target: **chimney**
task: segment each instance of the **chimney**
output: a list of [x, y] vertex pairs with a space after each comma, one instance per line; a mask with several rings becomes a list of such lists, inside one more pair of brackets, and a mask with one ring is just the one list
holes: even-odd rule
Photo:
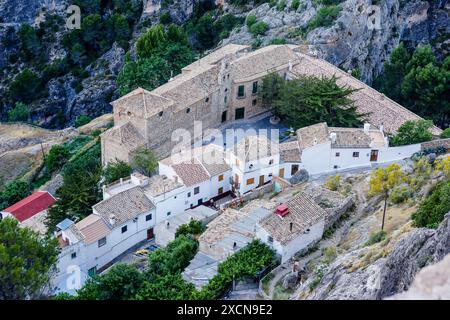
[[330, 135], [330, 140], [332, 141], [330, 142], [334, 144], [336, 141], [336, 137], [337, 137], [335, 132], [331, 132]]
[[109, 223], [113, 226], [115, 225], [116, 219], [116, 218], [114, 214], [110, 214], [109, 217]]
[[370, 124], [369, 123], [365, 123], [364, 126], [364, 133], [368, 135], [369, 133], [370, 128]]

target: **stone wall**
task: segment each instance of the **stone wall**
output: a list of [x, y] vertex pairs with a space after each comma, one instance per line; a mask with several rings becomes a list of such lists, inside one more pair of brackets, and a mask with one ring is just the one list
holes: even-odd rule
[[325, 225], [324, 230], [326, 230], [330, 227], [344, 214], [354, 205], [354, 201], [353, 197], [349, 196], [337, 207], [335, 208], [330, 212], [329, 211], [325, 220]]
[[434, 140], [422, 143], [421, 146], [421, 150], [430, 149], [430, 148], [445, 147], [446, 149], [450, 149], [450, 139], [437, 139], [439, 140]]

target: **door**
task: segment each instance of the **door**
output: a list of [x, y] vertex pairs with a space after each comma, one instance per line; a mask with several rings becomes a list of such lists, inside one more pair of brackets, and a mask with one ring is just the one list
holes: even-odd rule
[[285, 170], [284, 168], [280, 168], [279, 172], [279, 176], [280, 178], [284, 178]]
[[204, 200], [200, 199], [199, 198], [198, 203], [199, 206], [202, 205], [203, 201]]
[[378, 150], [372, 150], [371, 153], [370, 157], [370, 161], [377, 161], [378, 155]]
[[96, 266], [88, 270], [88, 275], [91, 277], [95, 276], [97, 273], [97, 268]]
[[295, 175], [298, 171], [299, 167], [298, 165], [292, 165], [291, 168], [291, 176]]
[[220, 187], [218, 190], [218, 195], [221, 195], [223, 192], [223, 187]]
[[262, 174], [259, 178], [259, 186], [265, 185], [264, 184], [265, 176], [263, 175]]
[[151, 229], [147, 229], [147, 240], [149, 240], [154, 238], [154, 232], [153, 228], [149, 228]]
[[222, 114], [221, 121], [222, 123], [226, 121], [227, 119], [227, 111], [223, 111]]
[[237, 108], [235, 111], [235, 120], [242, 119], [244, 118], [245, 114], [245, 108]]

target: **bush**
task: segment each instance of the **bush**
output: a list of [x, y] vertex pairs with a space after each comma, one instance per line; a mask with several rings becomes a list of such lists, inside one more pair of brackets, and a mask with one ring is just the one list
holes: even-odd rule
[[286, 0], [279, 0], [279, 2], [277, 4], [276, 8], [278, 11], [282, 11], [286, 8], [287, 2], [286, 4]]
[[250, 29], [252, 25], [254, 25], [257, 21], [257, 19], [255, 15], [253, 14], [251, 14], [247, 16], [246, 20], [246, 24], [249, 29]]
[[386, 238], [387, 234], [386, 231], [383, 230], [375, 233], [373, 233], [371, 234], [368, 241], [367, 241], [365, 245], [368, 246], [369, 246], [382, 241]]
[[178, 227], [178, 228], [175, 235], [176, 238], [182, 235], [200, 235], [205, 229], [205, 228], [201, 221], [195, 220], [191, 220], [188, 224], [184, 224]]
[[337, 191], [340, 186], [340, 175], [335, 175], [337, 176], [330, 176], [326, 178], [325, 187], [330, 190], [335, 191]]
[[132, 163], [133, 167], [143, 174], [149, 176], [153, 174], [157, 168], [158, 164], [157, 160], [153, 152], [149, 149], [142, 147], [140, 147], [134, 151], [132, 155]]
[[30, 112], [28, 107], [24, 104], [20, 102], [15, 103], [15, 107], [8, 111], [8, 121], [14, 122], [15, 121], [22, 121], [26, 122], [28, 120]]
[[77, 128], [87, 124], [92, 120], [91, 118], [85, 115], [81, 115], [76, 119], [75, 123], [75, 127], [77, 127]]
[[299, 8], [300, 4], [300, 0], [293, 0], [291, 3], [291, 9], [295, 11]]
[[444, 218], [445, 214], [450, 211], [450, 182], [441, 182], [432, 189], [429, 194], [425, 199], [420, 205], [418, 209], [412, 216], [415, 226], [420, 227], [437, 228], [440, 223]]
[[442, 138], [450, 138], [450, 128], [446, 128], [445, 131], [444, 129], [440, 136]]
[[264, 35], [269, 29], [269, 25], [266, 23], [262, 21], [261, 21], [253, 24], [250, 28], [250, 32], [255, 36], [260, 35]]
[[105, 178], [105, 183], [109, 184], [118, 180], [122, 178], [128, 177], [132, 173], [132, 169], [130, 165], [125, 162], [120, 160], [116, 160], [108, 164], [106, 168], [104, 170], [103, 174]]
[[402, 124], [397, 131], [396, 135], [392, 137], [391, 142], [392, 146], [398, 146], [415, 144], [424, 142], [432, 140], [433, 136], [429, 130], [433, 125], [432, 121], [428, 120], [419, 120], [415, 121], [409, 120]]
[[309, 21], [308, 26], [309, 29], [311, 30], [315, 29], [319, 27], [328, 27], [332, 25], [334, 21], [337, 17], [342, 9], [342, 6], [332, 5], [331, 6], [321, 7], [323, 8], [319, 9], [316, 15], [313, 19]]
[[1, 210], [10, 206], [21, 200], [26, 197], [31, 193], [30, 186], [27, 182], [22, 181], [18, 180], [15, 180], [8, 184], [0, 194], [0, 210]]
[[396, 186], [391, 192], [389, 196], [389, 201], [392, 203], [397, 204], [405, 202], [408, 199], [412, 198], [414, 195], [414, 193], [410, 186]]
[[167, 12], [160, 14], [160, 23], [164, 24], [167, 25], [165, 24], [170, 24], [172, 21], [171, 15]]
[[50, 150], [45, 160], [45, 164], [47, 168], [50, 172], [53, 172], [59, 169], [61, 169], [66, 162], [69, 158], [70, 154], [68, 150], [63, 146], [59, 145], [54, 145]]

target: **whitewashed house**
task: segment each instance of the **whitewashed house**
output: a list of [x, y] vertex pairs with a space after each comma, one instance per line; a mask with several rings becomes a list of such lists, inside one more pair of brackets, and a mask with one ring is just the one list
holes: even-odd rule
[[380, 163], [394, 161], [404, 159], [409, 157], [416, 152], [420, 150], [420, 144], [397, 147], [389, 147], [388, 139], [383, 132], [383, 128], [377, 129], [371, 129], [369, 124], [365, 123], [364, 128], [344, 128], [328, 127], [326, 123], [321, 123], [302, 128], [297, 131], [297, 136], [301, 157], [301, 167], [305, 169], [311, 174], [316, 174], [330, 172], [343, 169], [359, 167], [370, 166], [374, 163]]
[[321, 239], [324, 231], [326, 212], [308, 196], [304, 193], [300, 193], [284, 204], [279, 205], [273, 213], [268, 215], [259, 222], [256, 227], [256, 237], [274, 249], [281, 258], [282, 263], [293, 257], [295, 253], [306, 248], [313, 243]]

